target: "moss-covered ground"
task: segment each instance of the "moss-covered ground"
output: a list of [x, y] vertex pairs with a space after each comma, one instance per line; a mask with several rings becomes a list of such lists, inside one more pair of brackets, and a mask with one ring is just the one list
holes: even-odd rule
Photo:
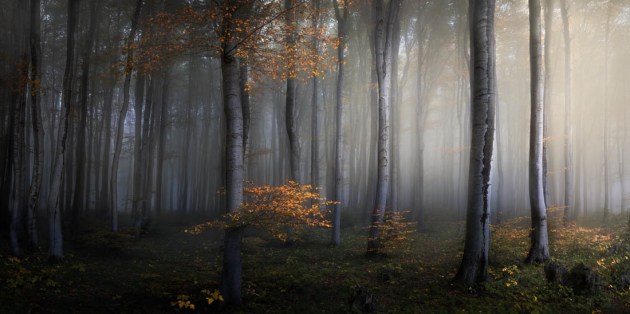
[[[600, 276], [599, 289], [591, 295], [577, 295], [568, 287], [546, 282], [542, 265], [527, 265], [523, 264], [528, 248], [529, 219], [514, 219], [493, 227], [489, 273], [490, 281], [474, 287], [462, 287], [450, 283], [462, 255], [464, 230], [463, 223], [443, 222], [428, 222], [425, 232], [412, 234], [413, 241], [401, 249], [375, 259], [365, 259], [366, 231], [360, 228], [344, 228], [341, 247], [329, 247], [329, 230], [319, 230], [307, 233], [302, 241], [288, 247], [263, 234], [250, 233], [244, 238], [243, 255], [243, 289], [245, 305], [235, 312], [250, 313], [344, 313], [350, 311], [349, 300], [356, 284], [368, 290], [378, 299], [379, 313], [441, 313], [445, 312], [514, 313], [591, 313], [595, 312], [614, 313], [630, 312], [630, 289], [619, 286], [617, 277], [630, 269], [626, 218], [619, 217], [606, 225], [590, 223], [565, 226], [552, 220], [550, 225], [551, 253], [554, 261], [570, 267], [581, 262], [593, 268]], [[195, 236], [183, 232], [187, 224], [176, 227], [155, 227], [137, 240], [130, 231], [114, 234], [95, 228], [81, 232], [67, 249], [64, 261], [53, 264], [47, 262], [43, 253], [21, 258], [0, 255], [0, 313], [114, 313], [231, 312], [236, 310], [220, 308], [220, 300], [208, 305], [207, 297], [218, 288], [221, 262], [220, 232], [210, 232]]]

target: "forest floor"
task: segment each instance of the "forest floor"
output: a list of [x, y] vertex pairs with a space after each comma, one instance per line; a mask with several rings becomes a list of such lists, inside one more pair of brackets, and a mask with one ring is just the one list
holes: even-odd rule
[[[378, 301], [379, 312], [392, 313], [470, 312], [499, 313], [521, 312], [612, 313], [630, 312], [630, 289], [618, 287], [616, 277], [620, 272], [630, 270], [629, 250], [610, 250], [621, 246], [627, 229], [626, 218], [620, 217], [605, 227], [595, 224], [564, 227], [551, 221], [550, 229], [551, 253], [553, 260], [570, 268], [581, 262], [595, 270], [600, 278], [598, 290], [590, 294], [575, 294], [571, 288], [545, 281], [543, 265], [527, 265], [523, 263], [528, 250], [529, 218], [514, 219], [493, 227], [489, 273], [490, 281], [476, 287], [461, 287], [450, 283], [460, 262], [463, 246], [463, 223], [431, 222], [424, 232], [412, 235], [413, 240], [407, 247], [375, 259], [365, 259], [366, 231], [360, 228], [343, 230], [342, 245], [335, 248], [328, 246], [329, 230], [319, 230], [308, 233], [302, 241], [288, 248], [270, 237], [251, 234], [245, 237], [243, 249], [243, 289], [245, 305], [237, 312], [248, 313], [345, 313], [350, 311], [350, 298], [357, 284], [370, 291]], [[138, 240], [128, 232], [113, 234], [100, 230], [85, 231], [79, 235], [62, 262], [48, 264], [43, 254], [20, 259], [0, 254], [0, 313], [23, 313], [30, 312], [125, 313], [216, 312], [220, 301], [208, 306], [207, 298], [218, 288], [221, 261], [219, 232], [211, 232], [196, 236], [183, 233], [186, 225], [182, 223], [180, 227], [155, 228]]]

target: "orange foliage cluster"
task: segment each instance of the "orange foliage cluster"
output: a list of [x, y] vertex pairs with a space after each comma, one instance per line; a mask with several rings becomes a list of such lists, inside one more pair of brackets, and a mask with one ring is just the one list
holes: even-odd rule
[[[312, 27], [310, 20], [317, 12], [306, 2], [298, 1], [294, 7], [284, 8], [281, 1], [263, 1], [241, 0], [237, 2], [239, 6], [224, 6], [212, 5], [200, 7], [189, 5], [180, 10], [172, 12], [161, 12], [145, 19], [142, 34], [140, 40], [126, 49], [125, 53], [134, 52], [133, 65], [146, 72], [153, 71], [174, 58], [191, 53], [210, 53], [216, 57], [223, 54], [223, 44], [228, 38], [238, 42], [237, 51], [229, 51], [248, 64], [251, 70], [251, 79], [255, 81], [270, 75], [273, 79], [300, 78], [307, 78], [321, 75], [336, 65], [335, 58], [331, 58], [329, 52], [338, 46], [338, 40], [324, 27]], [[294, 26], [287, 24], [285, 16], [289, 13], [293, 14], [297, 22]], [[317, 40], [319, 49], [315, 50], [311, 44]], [[289, 44], [286, 40], [291, 33], [293, 43]], [[123, 68], [124, 64], [118, 64], [114, 67]], [[231, 25], [231, 29], [225, 25]]]
[[387, 211], [385, 215], [383, 224], [379, 225], [380, 233], [381, 248], [378, 249], [384, 253], [405, 249], [405, 246], [409, 244], [413, 240], [411, 236], [415, 231], [416, 222], [411, 222], [407, 220], [406, 216], [410, 214], [410, 211]]
[[332, 201], [328, 201], [320, 196], [315, 187], [308, 185], [304, 185], [290, 180], [287, 184], [279, 186], [260, 186], [248, 185], [244, 191], [248, 200], [242, 204], [240, 209], [234, 212], [224, 214], [221, 219], [194, 226], [185, 232], [193, 234], [198, 234], [209, 228], [216, 229], [242, 228], [249, 226], [270, 232], [277, 238], [281, 240], [287, 240], [287, 230], [292, 230], [296, 236], [307, 227], [330, 227], [330, 222], [326, 217], [328, 212], [325, 208], [329, 205], [336, 204]]

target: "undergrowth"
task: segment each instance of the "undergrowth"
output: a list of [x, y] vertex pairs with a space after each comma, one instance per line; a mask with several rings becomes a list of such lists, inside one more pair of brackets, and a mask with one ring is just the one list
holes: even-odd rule
[[[272, 237], [252, 231], [245, 236], [243, 250], [243, 287], [245, 306], [238, 311], [245, 313], [344, 313], [350, 310], [349, 300], [356, 285], [364, 287], [377, 297], [379, 311], [387, 313], [467, 312], [501, 313], [520, 312], [550, 313], [555, 312], [589, 313], [596, 312], [630, 312], [630, 288], [621, 286], [620, 277], [630, 269], [630, 233], [624, 219], [613, 225], [583, 227], [572, 224], [566, 226], [552, 217], [549, 222], [552, 261], [571, 267], [582, 262], [600, 275], [600, 288], [591, 295], [578, 295], [566, 286], [546, 282], [542, 265], [524, 265], [529, 243], [529, 218], [514, 219], [493, 227], [488, 282], [478, 286], [462, 288], [451, 284], [463, 251], [462, 223], [428, 222], [426, 232], [410, 234], [414, 241], [378, 259], [365, 259], [367, 229], [347, 228], [343, 230], [342, 244], [335, 248], [329, 246], [330, 230], [318, 230], [305, 233], [302, 241], [288, 248]], [[0, 313], [49, 312], [113, 313], [129, 312], [172, 313], [216, 312], [221, 310], [221, 299], [218, 293], [221, 259], [221, 241], [219, 232], [193, 236], [183, 233], [184, 228], [160, 228], [147, 233], [144, 238], [136, 239], [131, 231], [116, 235], [97, 229], [81, 234], [64, 260], [56, 264], [48, 264], [43, 254], [20, 259], [0, 254]]]

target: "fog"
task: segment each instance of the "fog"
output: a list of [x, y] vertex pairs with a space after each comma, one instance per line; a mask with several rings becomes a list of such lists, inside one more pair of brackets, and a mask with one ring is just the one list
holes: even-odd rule
[[[398, 210], [425, 211], [429, 218], [463, 219], [467, 190], [470, 120], [467, 1], [409, 1], [404, 3], [398, 21], [400, 28], [395, 75], [398, 81], [392, 112], [392, 201]], [[544, 26], [546, 61], [546, 126], [548, 206], [553, 208], [565, 206], [563, 172], [574, 172], [575, 211], [581, 215], [597, 213], [606, 207], [612, 212], [627, 211], [627, 177], [625, 172], [627, 137], [626, 127], [628, 95], [624, 77], [628, 70], [628, 38], [625, 30], [630, 22], [630, 7], [622, 1], [567, 1], [570, 38], [571, 123], [574, 162], [570, 170], [565, 167], [565, 46], [560, 3], [554, 5], [549, 24]], [[198, 48], [160, 56], [163, 60], [131, 74], [129, 111], [126, 115], [114, 206], [121, 212], [130, 212], [135, 199], [148, 203], [149, 211], [194, 212], [215, 215], [223, 211], [220, 190], [225, 179], [225, 120], [222, 99], [220, 62], [208, 43], [207, 50]], [[89, 61], [85, 130], [85, 154], [75, 154], [80, 140], [79, 91], [72, 95], [67, 153], [61, 208], [71, 205], [74, 193], [86, 193], [80, 212], [106, 211], [108, 168], [115, 144], [115, 131], [124, 97], [124, 75], [119, 68], [125, 57], [125, 39], [129, 32], [134, 3], [127, 1], [100, 1], [98, 12], [90, 16], [87, 2], [79, 5], [74, 89], [83, 88], [81, 65]], [[492, 208], [509, 218], [528, 214], [529, 78], [528, 12], [526, 2], [498, 0], [496, 12], [497, 124], [491, 183]], [[350, 221], [365, 221], [374, 201], [376, 173], [376, 79], [371, 45], [373, 34], [369, 5], [356, 3], [352, 8], [345, 61], [347, 71], [343, 94], [345, 113], [343, 121], [343, 193], [339, 198]], [[257, 64], [250, 67], [250, 124], [246, 155], [246, 180], [259, 184], [279, 185], [291, 177], [285, 106], [286, 82], [263, 71], [255, 72]], [[319, 54], [332, 63], [320, 73], [317, 94], [321, 107], [319, 156], [312, 156], [312, 79], [302, 74], [298, 76], [295, 116], [299, 146], [299, 177], [303, 183], [311, 183], [316, 175], [326, 197], [334, 194], [335, 83], [336, 73], [334, 47], [320, 48]], [[54, 147], [62, 107], [67, 12], [64, 1], [43, 1], [41, 12], [41, 81], [39, 85], [44, 141], [42, 200], [47, 200]], [[20, 10], [26, 3], [6, 3], [1, 27], [15, 31], [2, 33], [4, 63], [2, 120], [2, 200], [6, 207], [13, 187], [11, 149], [15, 138], [11, 92], [19, 55], [20, 30], [29, 29]], [[149, 32], [161, 11], [176, 14], [188, 3], [203, 9], [205, 2], [147, 2], [140, 16], [138, 38]], [[134, 147], [139, 135], [148, 137], [149, 156], [136, 160], [148, 165], [148, 182], [134, 176]], [[336, 35], [336, 25], [329, 2], [324, 3], [320, 20], [328, 37]], [[33, 167], [33, 133], [26, 127], [24, 147], [25, 169], [30, 175]], [[84, 59], [90, 19], [96, 19], [93, 47], [88, 47], [89, 60]], [[157, 121], [144, 132], [135, 133], [136, 117]], [[76, 190], [77, 161], [83, 157], [84, 188]], [[146, 187], [142, 196], [135, 192], [134, 182]], [[314, 162], [319, 163], [319, 173], [312, 172]], [[20, 123], [32, 124], [29, 114]]]

